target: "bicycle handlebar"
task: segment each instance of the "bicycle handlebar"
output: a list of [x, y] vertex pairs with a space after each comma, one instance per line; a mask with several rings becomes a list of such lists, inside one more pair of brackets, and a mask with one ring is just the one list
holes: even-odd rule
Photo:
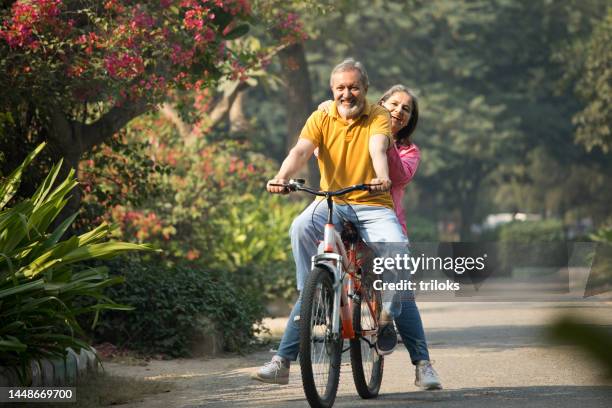
[[359, 190], [364, 191], [371, 191], [371, 187], [379, 185], [380, 184], [359, 184], [333, 191], [328, 191], [316, 190], [308, 186], [304, 185], [304, 181], [300, 179], [295, 180], [291, 179], [288, 184], [281, 184], [271, 183], [270, 186], [275, 186], [287, 188], [286, 189], [291, 192], [300, 191], [304, 191], [317, 196], [331, 197], [336, 196], [340, 196], [346, 194], [350, 192]]

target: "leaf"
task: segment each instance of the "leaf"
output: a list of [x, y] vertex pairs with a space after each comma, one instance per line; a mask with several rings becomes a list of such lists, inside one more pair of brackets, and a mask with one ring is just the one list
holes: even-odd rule
[[0, 337], [0, 351], [13, 351], [22, 352], [26, 351], [27, 347], [27, 346], [16, 339], [14, 340], [9, 340], [1, 339]]
[[232, 30], [223, 36], [225, 40], [231, 40], [236, 39], [245, 35], [249, 32], [250, 28], [248, 24], [241, 24], [236, 27]]
[[24, 160], [21, 165], [10, 174], [0, 185], [0, 209], [3, 209], [6, 204], [10, 201], [18, 189], [23, 171], [43, 149], [47, 145], [43, 142], [34, 149]]
[[41, 289], [44, 287], [44, 282], [41, 280], [38, 280], [26, 283], [7, 289], [0, 290], [0, 299], [6, 298], [9, 296], [11, 296]]

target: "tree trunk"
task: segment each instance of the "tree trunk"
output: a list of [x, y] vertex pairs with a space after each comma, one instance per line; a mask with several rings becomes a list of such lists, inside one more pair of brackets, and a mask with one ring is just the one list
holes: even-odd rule
[[[302, 128], [313, 110], [312, 94], [308, 69], [303, 43], [298, 43], [285, 48], [279, 52], [279, 56], [282, 68], [282, 75], [285, 85], [287, 113], [287, 136], [284, 149], [288, 152], [295, 144], [298, 138]], [[315, 157], [308, 161], [308, 169], [298, 176], [307, 178], [311, 184], [318, 185], [319, 179], [319, 172]]]
[[250, 123], [244, 112], [244, 104], [246, 96], [247, 87], [238, 92], [229, 110], [229, 126], [230, 124], [229, 132], [231, 136], [235, 136], [244, 137], [251, 129]]
[[[62, 159], [63, 163], [55, 183], [59, 183], [67, 178], [71, 169], [75, 171], [73, 177], [78, 180], [78, 166], [80, 159], [85, 152], [84, 150], [82, 134], [82, 124], [68, 119], [62, 111], [56, 110], [52, 116], [50, 125], [48, 129], [49, 133], [49, 149], [54, 163], [58, 163]], [[69, 216], [79, 211], [82, 194], [80, 186], [76, 186], [70, 194], [67, 204], [54, 222], [54, 225], [58, 225]]]
[[469, 241], [471, 238], [471, 226], [473, 222], [474, 209], [473, 206], [475, 203], [471, 202], [474, 201], [469, 199], [464, 201], [461, 207], [461, 220], [459, 232], [460, 241], [463, 242]]
[[[152, 108], [143, 102], [138, 101], [129, 106], [112, 108], [95, 122], [88, 124], [69, 119], [59, 108], [52, 112], [47, 130], [48, 134], [50, 152], [56, 163], [63, 158], [63, 164], [59, 174], [57, 182], [62, 182], [73, 168], [75, 172], [73, 176], [78, 180], [78, 166], [83, 155], [110, 138], [132, 119]], [[68, 202], [54, 223], [58, 225], [69, 216], [79, 211], [82, 195], [80, 188], [78, 185], [71, 193]]]
[[461, 220], [459, 232], [461, 242], [471, 241], [472, 237], [471, 227], [474, 221], [474, 217], [478, 200], [478, 193], [480, 189], [481, 177], [484, 177], [484, 173], [480, 171], [478, 166], [473, 169], [472, 178], [467, 180], [467, 181], [459, 193], [461, 197], [461, 205], [460, 209], [461, 213]]

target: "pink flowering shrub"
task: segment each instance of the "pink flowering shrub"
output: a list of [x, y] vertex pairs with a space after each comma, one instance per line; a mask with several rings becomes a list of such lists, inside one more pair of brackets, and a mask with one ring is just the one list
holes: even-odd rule
[[[160, 114], [136, 119], [114, 145], [98, 149], [90, 159], [81, 162], [82, 185], [85, 193], [83, 209], [91, 209], [86, 218], [97, 217], [91, 222], [103, 219], [120, 225], [121, 236], [128, 240], [152, 243], [163, 249], [168, 259], [202, 260], [211, 263], [224, 259], [223, 250], [219, 245], [224, 239], [233, 240], [233, 229], [241, 227], [241, 220], [256, 214], [271, 214], [272, 208], [282, 214], [284, 205], [277, 199], [264, 192], [265, 181], [275, 170], [276, 164], [262, 155], [251, 151], [248, 143], [235, 141], [213, 142], [204, 137], [192, 145], [186, 145], [170, 122]], [[279, 220], [283, 239], [287, 238], [288, 220]], [[230, 212], [239, 209], [233, 226], [226, 225]], [[284, 257], [285, 244], [270, 250]], [[221, 261], [224, 267], [237, 266], [234, 260]], [[254, 240], [264, 238], [252, 236]]]
[[40, 97], [52, 97], [71, 100], [75, 103], [90, 102], [123, 103], [127, 100], [144, 97], [153, 102], [161, 100], [171, 88], [190, 89], [197, 80], [200, 88], [206, 87], [225, 74], [242, 79], [247, 68], [256, 64], [260, 55], [256, 52], [232, 47], [229, 41], [246, 34], [252, 14], [251, 6], [247, 0], [162, 0], [149, 1], [106, 0], [100, 8], [100, 2], [91, 0], [17, 0], [0, 9], [0, 52], [7, 70], [2, 87], [16, 91], [40, 93]]

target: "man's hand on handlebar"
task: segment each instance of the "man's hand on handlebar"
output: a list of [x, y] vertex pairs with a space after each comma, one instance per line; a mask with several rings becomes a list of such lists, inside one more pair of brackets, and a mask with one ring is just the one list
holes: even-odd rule
[[391, 183], [392, 184], [390, 179], [382, 178], [375, 178], [371, 180], [371, 182], [370, 191], [375, 192], [382, 192], [389, 191], [391, 187]]
[[282, 178], [275, 177], [267, 182], [266, 188], [268, 192], [275, 194], [288, 194], [289, 190], [285, 187], [279, 185], [286, 185], [289, 181], [289, 180]]

